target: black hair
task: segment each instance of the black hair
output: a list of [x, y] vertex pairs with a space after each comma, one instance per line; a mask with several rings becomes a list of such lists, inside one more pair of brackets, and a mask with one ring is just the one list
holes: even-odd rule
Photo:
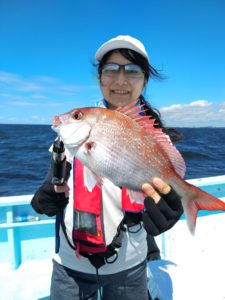
[[[116, 52], [120, 53], [123, 57], [127, 59], [133, 63], [139, 65], [142, 69], [144, 72], [146, 82], [148, 82], [149, 78], [154, 78], [152, 79], [160, 80], [164, 78], [164, 76], [155, 68], [150, 64], [147, 58], [135, 51], [130, 49], [120, 48], [119, 49], [115, 49], [110, 51], [105, 54], [97, 66], [98, 68], [98, 74], [101, 75], [101, 72], [102, 68], [107, 62], [112, 53]], [[141, 94], [139, 98], [143, 107], [145, 111], [146, 115], [148, 115], [155, 119], [155, 127], [163, 128], [162, 129], [163, 131], [170, 136], [172, 142], [176, 142], [180, 140], [181, 138], [180, 134], [174, 129], [165, 127], [161, 118], [160, 112], [156, 109], [152, 107], [142, 94]]]

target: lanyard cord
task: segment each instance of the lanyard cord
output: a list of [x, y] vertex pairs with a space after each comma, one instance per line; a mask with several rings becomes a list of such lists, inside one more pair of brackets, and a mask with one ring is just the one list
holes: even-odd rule
[[100, 285], [100, 281], [98, 269], [97, 267], [96, 269], [97, 283], [98, 289], [100, 300], [103, 300], [102, 295], [102, 290]]

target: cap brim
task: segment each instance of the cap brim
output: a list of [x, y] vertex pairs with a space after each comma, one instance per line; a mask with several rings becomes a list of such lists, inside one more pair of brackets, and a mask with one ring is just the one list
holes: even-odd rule
[[105, 54], [112, 50], [119, 49], [123, 48], [128, 49], [135, 51], [140, 54], [144, 56], [147, 60], [149, 59], [147, 53], [143, 51], [138, 47], [132, 43], [128, 42], [130, 41], [120, 40], [113, 40], [115, 41], [110, 41], [107, 43], [102, 45], [97, 51], [95, 56], [96, 60], [101, 61], [101, 60]]

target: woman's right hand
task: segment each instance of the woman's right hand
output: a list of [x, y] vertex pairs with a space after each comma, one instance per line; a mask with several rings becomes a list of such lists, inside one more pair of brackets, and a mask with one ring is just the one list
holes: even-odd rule
[[53, 216], [57, 214], [61, 211], [67, 206], [69, 197], [69, 188], [67, 184], [67, 181], [69, 177], [71, 169], [71, 164], [67, 162], [66, 167], [66, 171], [65, 182], [62, 186], [57, 186], [52, 184], [52, 170], [50, 169], [46, 177], [44, 182], [37, 191], [34, 195], [31, 201], [32, 206], [37, 212], [41, 214], [45, 214], [49, 216]]
[[67, 184], [65, 183], [64, 185], [60, 186], [55, 186], [48, 182], [44, 182], [40, 188], [37, 191], [32, 199], [31, 204], [32, 206], [35, 210], [36, 211], [41, 214], [45, 214], [49, 216], [54, 216], [61, 211], [66, 207], [69, 201], [68, 202], [69, 194], [69, 188]]

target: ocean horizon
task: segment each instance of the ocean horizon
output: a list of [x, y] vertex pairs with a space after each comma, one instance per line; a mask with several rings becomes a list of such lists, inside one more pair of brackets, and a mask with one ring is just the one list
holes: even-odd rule
[[[33, 194], [43, 181], [51, 164], [51, 154], [48, 150], [56, 137], [56, 133], [51, 129], [51, 125], [43, 124], [0, 124], [0, 154], [1, 160], [0, 175], [1, 185], [0, 196], [22, 195]], [[186, 172], [185, 179], [189, 179], [225, 175], [225, 153], [224, 149], [225, 141], [225, 132], [224, 127], [175, 127], [183, 136], [182, 140], [175, 145], [183, 156], [186, 163]]]

